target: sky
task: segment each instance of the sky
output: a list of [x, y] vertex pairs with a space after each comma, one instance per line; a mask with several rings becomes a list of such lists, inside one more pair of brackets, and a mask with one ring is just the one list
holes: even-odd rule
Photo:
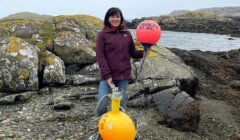
[[203, 8], [219, 7], [234, 6], [240, 6], [240, 0], [0, 0], [0, 19], [14, 13], [23, 12], [31, 12], [41, 14], [46, 14], [55, 16], [58, 15], [69, 15], [82, 14], [86, 14], [98, 17], [98, 18], [103, 19], [106, 12], [110, 7], [117, 7], [121, 9], [126, 20], [127, 19], [131, 19], [144, 17], [165, 15], [170, 13], [175, 10], [195, 10]]

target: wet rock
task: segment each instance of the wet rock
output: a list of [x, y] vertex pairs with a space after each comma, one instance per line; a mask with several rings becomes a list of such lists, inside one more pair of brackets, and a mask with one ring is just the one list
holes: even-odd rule
[[[218, 83], [223, 84], [227, 84], [231, 81], [240, 78], [238, 72], [240, 69], [239, 61], [240, 51], [238, 50], [232, 50], [228, 52], [210, 52], [194, 51], [190, 51], [182, 50], [174, 48], [175, 49], [169, 49], [173, 52], [179, 56], [186, 64], [203, 72], [212, 79], [218, 81]], [[228, 57], [223, 57], [223, 56], [227, 56]]]
[[197, 129], [200, 118], [200, 110], [194, 99], [191, 97], [185, 92], [181, 92], [174, 96], [175, 95], [170, 93], [170, 94], [165, 91], [166, 92], [160, 92], [155, 95], [154, 96], [154, 100], [158, 113], [163, 116], [164, 119], [160, 119], [159, 123], [164, 124], [170, 127], [183, 131], [196, 131]]
[[153, 95], [153, 98], [157, 111], [161, 113], [162, 112], [167, 112], [167, 110], [169, 107], [171, 103], [174, 98], [174, 94], [175, 95], [180, 92], [180, 89], [176, 87], [172, 87], [174, 88], [167, 89], [157, 93]]

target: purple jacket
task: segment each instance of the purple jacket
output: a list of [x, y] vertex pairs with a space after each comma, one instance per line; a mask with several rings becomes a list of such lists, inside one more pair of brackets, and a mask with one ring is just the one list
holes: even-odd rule
[[101, 75], [101, 80], [105, 80], [111, 77], [112, 77], [113, 80], [127, 80], [131, 79], [131, 68], [130, 57], [137, 58], [142, 58], [143, 56], [143, 51], [136, 51], [134, 43], [132, 37], [129, 31], [125, 29], [125, 28], [117, 32], [114, 32], [109, 29], [106, 29], [106, 28], [100, 31], [97, 36], [96, 47], [96, 56], [98, 64], [100, 69]]

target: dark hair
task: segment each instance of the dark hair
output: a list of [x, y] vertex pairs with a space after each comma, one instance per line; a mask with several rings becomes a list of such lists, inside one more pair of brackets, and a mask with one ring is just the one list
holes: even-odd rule
[[119, 14], [121, 19], [120, 25], [121, 24], [122, 24], [124, 20], [122, 13], [120, 9], [116, 7], [113, 7], [109, 9], [108, 10], [105, 16], [104, 21], [104, 26], [110, 26], [111, 25], [108, 20], [110, 16], [117, 15]]

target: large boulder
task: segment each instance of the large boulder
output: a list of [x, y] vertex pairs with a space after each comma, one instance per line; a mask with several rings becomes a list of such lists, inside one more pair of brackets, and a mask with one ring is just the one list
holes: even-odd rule
[[165, 124], [170, 127], [175, 128], [179, 130], [186, 131], [196, 131], [197, 129], [200, 118], [200, 110], [198, 105], [193, 98], [188, 95], [187, 93], [183, 92], [177, 93], [176, 95], [172, 94], [175, 93], [168, 90], [165, 90], [153, 95], [153, 99], [157, 110], [160, 115], [164, 117], [158, 120], [160, 124]]
[[[63, 31], [72, 31], [76, 33], [80, 33], [84, 35], [86, 38], [94, 43], [96, 38], [96, 32], [102, 28], [103, 22], [101, 19], [91, 16], [87, 15], [76, 15], [72, 16], [58, 16], [53, 18], [53, 20], [55, 24], [56, 30]], [[94, 45], [93, 43], [92, 45]]]
[[196, 89], [198, 85], [198, 80], [195, 76], [193, 71], [191, 67], [187, 66], [179, 57], [167, 49], [163, 47], [156, 47], [156, 46], [152, 49], [157, 52], [159, 52], [146, 57], [144, 64], [142, 66], [142, 61], [136, 62], [133, 65], [133, 75], [136, 80], [136, 76], [143, 84], [145, 80], [151, 81], [146, 83], [152, 83], [152, 84], [144, 86], [146, 87], [147, 86], [151, 88], [151, 86], [158, 85], [157, 81], [155, 80], [160, 80], [167, 79], [171, 81], [177, 80], [176, 81], [179, 85], [180, 89], [185, 91], [189, 94], [194, 97], [196, 92]]
[[31, 90], [38, 90], [38, 61], [39, 63], [38, 54], [38, 49], [34, 46], [30, 44], [29, 44], [23, 40], [15, 37], [11, 37], [11, 38], [4, 39], [1, 41], [0, 52], [0, 91], [14, 91], [12, 92]]
[[84, 64], [93, 63], [96, 61], [95, 56], [96, 58], [96, 54], [88, 40], [86, 39], [84, 35], [73, 32], [68, 31], [64, 31], [59, 33], [58, 32], [57, 36], [54, 40], [54, 53], [60, 57], [64, 62], [66, 64]]
[[158, 120], [159, 123], [167, 126], [173, 128], [183, 131], [196, 131], [198, 127], [198, 125], [200, 118], [200, 111], [199, 106], [192, 97], [191, 97], [185, 92], [181, 92], [181, 90], [177, 87], [173, 87], [161, 91], [154, 94], [150, 94], [144, 93], [140, 94], [137, 98], [130, 99], [128, 102], [128, 106], [133, 107], [137, 107], [139, 108], [149, 106], [154, 106], [159, 115]]
[[73, 16], [59, 16], [52, 18], [52, 20], [55, 26], [55, 28], [58, 32], [54, 40], [54, 44], [53, 53], [54, 53], [63, 59], [63, 60], [67, 65], [74, 64], [78, 64], [82, 65], [95, 63], [96, 61], [95, 57], [96, 55], [94, 49], [95, 51], [95, 44], [97, 31], [101, 30], [102, 24], [102, 20], [99, 19], [95, 17], [84, 15], [75, 15]]
[[154, 106], [159, 114], [159, 123], [164, 124], [168, 126], [179, 130], [186, 131], [196, 131], [199, 122], [200, 116], [199, 106], [196, 103], [193, 97], [195, 96], [198, 85], [198, 80], [195, 76], [192, 69], [188, 66], [177, 56], [166, 48], [159, 47], [153, 46], [155, 53], [150, 53], [146, 58], [144, 63], [142, 65], [142, 61], [138, 61], [133, 63], [133, 79], [137, 79], [137, 83], [134, 83], [129, 86], [129, 96], [128, 106], [135, 107], [139, 107]]
[[64, 63], [59, 57], [48, 51], [45, 52], [48, 54], [48, 65], [45, 66], [43, 72], [43, 84], [53, 85], [58, 84], [64, 84], [66, 80], [65, 73], [65, 68]]

